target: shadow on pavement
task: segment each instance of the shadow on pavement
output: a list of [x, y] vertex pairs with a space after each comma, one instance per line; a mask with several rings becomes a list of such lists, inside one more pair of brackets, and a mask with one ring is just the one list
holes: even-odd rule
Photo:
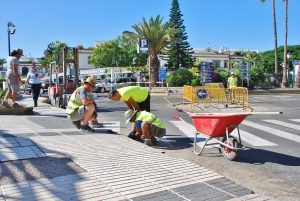
[[249, 148], [249, 149], [244, 150], [240, 151], [237, 160], [237, 162], [242, 162], [246, 163], [257, 164], [274, 163], [289, 166], [300, 166], [300, 158], [298, 157], [288, 155], [260, 149]]
[[[85, 179], [77, 173], [85, 172], [86, 171], [72, 161], [72, 158], [68, 157], [59, 151], [51, 149], [42, 145], [35, 141], [36, 134], [32, 133], [14, 134], [10, 134], [5, 130], [0, 130], [0, 184], [2, 192], [0, 190], [0, 198], [18, 200], [33, 200], [41, 195], [39, 188], [43, 189], [45, 195], [51, 196], [52, 199], [63, 200], [67, 197], [72, 197], [76, 199], [78, 192], [77, 193], [76, 183]], [[70, 177], [74, 178], [72, 182], [58, 182], [66, 177]], [[68, 185], [68, 191], [64, 192], [65, 185]], [[21, 182], [30, 182], [27, 184], [18, 184]], [[11, 189], [16, 189], [14, 194]], [[47, 183], [46, 181], [42, 179], [47, 179]]]
[[187, 137], [168, 137], [168, 136], [164, 138], [158, 138], [159, 146], [157, 148], [161, 149], [174, 150], [184, 149], [188, 148], [193, 147], [193, 141], [191, 141], [191, 139]]

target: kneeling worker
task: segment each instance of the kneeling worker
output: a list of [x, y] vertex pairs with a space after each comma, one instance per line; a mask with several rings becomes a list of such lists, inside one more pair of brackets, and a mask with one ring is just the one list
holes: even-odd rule
[[129, 87], [125, 87], [109, 92], [108, 97], [111, 99], [115, 101], [119, 101], [120, 100], [125, 102], [128, 107], [129, 108], [133, 110], [138, 110], [140, 111], [145, 110], [149, 112], [150, 112], [150, 95], [148, 90], [139, 86], [127, 86]]
[[124, 113], [124, 116], [126, 120], [126, 124], [129, 122], [134, 123], [132, 130], [133, 131], [131, 132], [135, 134], [138, 139], [142, 136], [145, 138], [144, 143], [150, 146], [155, 145], [159, 144], [158, 143], [155, 137], [159, 137], [160, 138], [166, 135], [166, 129], [164, 124], [153, 114], [146, 111], [137, 111], [129, 110]]
[[85, 131], [89, 131], [94, 132], [94, 128], [93, 130], [89, 125], [89, 122], [95, 119], [97, 115], [96, 110], [95, 103], [94, 103], [92, 91], [96, 84], [96, 79], [92, 77], [89, 77], [83, 82], [83, 86], [78, 87], [72, 94], [67, 106], [66, 112], [68, 116], [68, 117], [77, 128], [82, 130]]

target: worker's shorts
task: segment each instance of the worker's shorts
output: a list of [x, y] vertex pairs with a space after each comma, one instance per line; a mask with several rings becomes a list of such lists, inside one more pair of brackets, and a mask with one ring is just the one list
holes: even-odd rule
[[78, 121], [84, 119], [86, 111], [86, 109], [84, 105], [81, 106], [75, 110], [72, 114], [68, 115], [68, 118], [72, 121]]
[[150, 124], [150, 132], [151, 136], [158, 137], [160, 138], [166, 135], [166, 129], [164, 128], [160, 128], [153, 124]]
[[14, 93], [16, 93], [20, 91], [20, 85], [19, 85], [17, 77], [14, 75], [9, 75], [6, 80], [7, 80], [8, 88], [9, 92]]

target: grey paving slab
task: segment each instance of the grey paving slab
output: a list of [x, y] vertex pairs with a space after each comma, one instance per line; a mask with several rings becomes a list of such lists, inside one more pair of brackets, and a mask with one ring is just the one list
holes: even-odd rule
[[38, 125], [43, 127], [47, 129], [59, 129], [74, 128], [74, 127], [70, 121], [68, 120], [66, 116], [64, 117], [66, 118], [61, 117], [49, 116], [36, 116], [32, 117], [27, 117], [27, 119]]
[[[47, 155], [62, 154], [72, 157], [73, 161], [88, 172], [82, 176], [77, 177], [69, 176], [62, 176], [49, 179], [46, 181], [39, 179], [29, 184], [17, 185], [13, 188], [3, 187], [8, 192], [13, 192], [13, 189], [21, 189], [21, 195], [27, 195], [28, 192], [35, 191], [34, 199], [37, 195], [41, 199], [47, 200], [64, 199], [60, 196], [63, 194], [67, 195], [67, 199], [79, 200], [180, 200], [202, 199], [211, 200], [225, 200], [248, 193], [248, 189], [242, 187], [229, 180], [221, 181], [224, 177], [214, 172], [198, 166], [186, 160], [171, 157], [165, 154], [161, 154], [160, 151], [128, 139], [123, 136], [115, 135], [89, 134], [80, 132], [74, 129], [73, 125], [65, 118], [56, 116], [58, 109], [54, 107], [53, 116], [46, 116], [50, 111], [42, 109], [44, 116], [26, 117], [28, 123], [24, 128], [28, 125], [37, 127], [33, 128], [34, 136], [28, 136], [37, 147], [30, 149], [37, 155], [44, 153]], [[15, 141], [20, 145], [31, 145], [29, 141], [20, 139]], [[16, 142], [10, 141], [10, 145]], [[116, 123], [113, 127], [118, 127]], [[10, 131], [14, 131], [11, 126]]]

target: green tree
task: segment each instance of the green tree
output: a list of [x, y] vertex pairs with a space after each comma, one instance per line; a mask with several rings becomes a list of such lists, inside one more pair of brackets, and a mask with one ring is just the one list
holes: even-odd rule
[[177, 29], [173, 28], [169, 22], [165, 23], [163, 23], [163, 17], [162, 19], [159, 15], [154, 19], [155, 18], [151, 17], [148, 23], [144, 17], [143, 21], [138, 24], [135, 24], [131, 26], [134, 30], [135, 32], [126, 31], [122, 34], [126, 35], [135, 40], [138, 40], [138, 38], [145, 38], [149, 40], [150, 44], [150, 53], [149, 51], [150, 63], [151, 79], [154, 83], [158, 81], [158, 72], [160, 65], [159, 59], [158, 58], [158, 54], [160, 54], [173, 39], [174, 41], [174, 35], [177, 31]]
[[[178, 70], [174, 71], [171, 75], [169, 79], [172, 86], [180, 86], [180, 87], [184, 85], [189, 85], [190, 80], [193, 78], [192, 72], [185, 68], [179, 68]], [[195, 82], [197, 82], [196, 80]], [[198, 81], [199, 83], [199, 80]]]
[[244, 62], [251, 64], [249, 65], [255, 65], [253, 66], [259, 65], [257, 66], [262, 66], [262, 58], [261, 54], [254, 52], [249, 52], [245, 54], [245, 57]]
[[137, 66], [145, 66], [147, 61], [147, 56], [145, 55], [141, 55], [137, 54], [136, 47], [136, 41], [124, 35], [118, 37], [118, 38], [99, 45], [96, 48], [93, 52], [92, 56], [90, 56], [89, 61], [92, 64], [98, 67], [101, 66], [114, 67]]
[[0, 60], [0, 66], [4, 66], [2, 65], [7, 61], [3, 58], [1, 59]]
[[[277, 26], [276, 13], [275, 4], [275, 0], [272, 0], [272, 8], [273, 24], [274, 40], [274, 51], [275, 49], [274, 57], [275, 61], [274, 66], [275, 66], [274, 71], [275, 77], [275, 81], [278, 85], [279, 82], [278, 79], [279, 81], [279, 69], [280, 71], [279, 67], [278, 54], [277, 35]], [[260, 2], [264, 3], [268, 0], [260, 0]]]
[[66, 47], [67, 49], [67, 59], [71, 59], [72, 58], [72, 54], [67, 44], [62, 42], [56, 41], [57, 42], [52, 42], [48, 44], [46, 50], [44, 50], [44, 55], [41, 59], [41, 60], [42, 67], [47, 67], [50, 63], [51, 62], [55, 62], [57, 63], [62, 60], [62, 56], [63, 48]]
[[168, 62], [167, 66], [170, 68], [177, 69], [180, 67], [191, 67], [193, 64], [194, 60], [192, 59], [192, 55], [193, 51], [188, 42], [188, 37], [183, 24], [184, 20], [183, 21], [182, 16], [178, 1], [179, 0], [173, 0], [172, 3], [171, 11], [170, 16], [170, 20], [171, 24], [179, 31], [173, 36], [177, 39], [168, 46], [167, 55]]
[[115, 67], [119, 65], [119, 58], [121, 50], [120, 49], [118, 45], [118, 41], [116, 40], [112, 40], [107, 42], [106, 42], [99, 45], [96, 48], [93, 52], [93, 53], [89, 58], [89, 62], [97, 67], [102, 66], [111, 67]]

